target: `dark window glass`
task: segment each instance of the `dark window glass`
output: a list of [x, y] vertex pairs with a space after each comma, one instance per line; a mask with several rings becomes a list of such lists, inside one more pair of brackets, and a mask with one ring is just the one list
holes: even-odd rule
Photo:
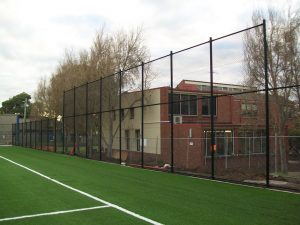
[[130, 119], [134, 119], [134, 108], [130, 108]]
[[[178, 94], [173, 94], [173, 114], [178, 115], [180, 114], [180, 95]], [[171, 102], [172, 98], [171, 100], [171, 94], [169, 94], [169, 113], [171, 113], [171, 109], [172, 103], [171, 105], [172, 100]]]
[[[215, 133], [215, 144], [216, 148], [215, 155], [218, 156], [222, 156], [224, 155], [228, 156], [233, 154], [233, 144], [232, 131], [230, 130], [217, 130], [213, 133]], [[205, 136], [206, 152], [206, 156], [210, 156], [211, 154], [211, 131], [204, 131]]]
[[[202, 100], [202, 115], [210, 115], [210, 101], [211, 101], [210, 97], [204, 97]], [[213, 98], [213, 115], [216, 115], [216, 98]]]
[[181, 105], [181, 114], [184, 115], [189, 115], [189, 95], [181, 95], [181, 102], [182, 100]]
[[190, 98], [190, 115], [197, 115], [197, 96], [191, 95]]
[[[176, 115], [197, 115], [197, 96], [195, 95], [176, 94], [175, 94], [173, 94], [173, 113]], [[171, 113], [171, 96], [169, 93], [169, 113]]]

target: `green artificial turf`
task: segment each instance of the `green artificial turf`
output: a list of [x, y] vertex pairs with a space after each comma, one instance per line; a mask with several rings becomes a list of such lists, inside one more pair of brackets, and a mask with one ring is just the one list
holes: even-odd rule
[[[177, 224], [181, 225], [192, 224], [273, 224], [299, 224], [300, 218], [300, 195], [273, 191], [269, 190], [221, 183], [173, 174], [146, 170], [95, 161], [59, 154], [17, 147], [0, 147], [0, 155], [10, 159], [80, 190], [93, 195], [146, 217], [164, 224]], [[101, 204], [27, 171], [0, 158], [0, 193], [7, 192], [9, 197], [0, 197], [0, 218], [9, 217], [17, 212], [21, 214], [48, 212], [57, 209], [61, 210], [68, 209], [82, 208]], [[84, 212], [28, 219], [23, 221], [12, 221], [5, 224], [76, 224], [79, 220], [81, 224], [146, 224], [141, 220], [137, 219], [112, 208], [107, 208]], [[27, 203], [38, 205], [32, 209], [26, 207]], [[33, 181], [27, 184], [21, 176], [30, 177], [25, 179]], [[19, 209], [12, 213], [9, 208]], [[23, 203], [18, 205], [19, 200]], [[8, 206], [3, 206], [4, 202]]]

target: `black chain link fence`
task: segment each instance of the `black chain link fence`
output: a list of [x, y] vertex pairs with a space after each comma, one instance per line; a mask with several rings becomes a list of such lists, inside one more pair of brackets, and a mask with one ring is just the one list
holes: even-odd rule
[[[63, 119], [59, 122], [56, 118], [13, 125], [13, 134], [14, 144], [32, 148], [63, 153], [98, 160], [125, 164], [131, 166], [147, 168], [235, 182], [300, 190], [300, 176], [299, 137], [290, 135], [288, 130], [295, 125], [293, 115], [297, 115], [297, 109], [286, 118], [284, 123], [278, 124], [283, 109], [279, 108], [278, 101], [274, 96], [274, 88], [268, 86], [252, 87], [245, 85], [244, 37], [246, 32], [261, 32], [264, 37], [259, 48], [261, 57], [261, 74], [264, 78], [264, 83], [268, 84], [267, 44], [265, 40], [265, 23], [259, 25], [199, 44], [164, 56], [137, 66], [80, 86], [64, 92]], [[275, 87], [281, 93], [291, 90], [297, 86]]]

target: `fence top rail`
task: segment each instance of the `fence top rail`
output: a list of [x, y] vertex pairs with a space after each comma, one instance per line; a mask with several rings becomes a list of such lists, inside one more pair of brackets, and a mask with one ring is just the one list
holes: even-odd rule
[[[96, 82], [102, 79], [108, 78], [127, 71], [140, 67], [140, 66], [148, 64], [170, 56], [171, 54], [171, 53], [154, 59], [152, 59], [146, 62], [142, 62], [139, 64], [135, 66], [129, 68], [123, 69], [125, 70], [120, 70], [114, 73], [97, 79], [89, 82], [87, 82], [78, 86], [77, 87], [79, 87], [86, 85], [89, 83], [91, 83]], [[263, 26], [263, 23], [257, 25], [240, 30], [223, 36], [212, 39], [211, 40], [212, 41], [216, 41], [233, 35], [244, 32], [249, 30], [254, 29], [258, 27]], [[176, 51], [172, 53], [173, 55], [185, 51], [201, 46], [206, 44], [210, 43], [210, 40], [209, 40], [186, 48]], [[76, 88], [75, 85], [73, 88], [66, 90], [63, 91], [66, 92], [67, 92], [72, 90]]]
[[231, 33], [217, 38], [212, 39], [212, 41], [215, 41], [226, 38], [227, 37], [231, 36], [244, 32], [249, 31], [249, 30], [257, 28], [263, 26], [263, 23], [247, 28]]

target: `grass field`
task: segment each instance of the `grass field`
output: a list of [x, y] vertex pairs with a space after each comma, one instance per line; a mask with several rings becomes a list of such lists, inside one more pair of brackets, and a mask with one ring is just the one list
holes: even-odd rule
[[82, 225], [105, 224], [175, 224], [183, 225], [192, 224], [208, 224], [212, 225], [219, 224], [260, 224], [267, 225], [300, 224], [300, 195], [258, 188], [248, 187], [211, 181], [173, 174], [146, 170], [95, 161], [64, 155], [18, 147], [0, 147], [0, 224], [26, 224], [30, 225], [37, 224], [78, 224]]

